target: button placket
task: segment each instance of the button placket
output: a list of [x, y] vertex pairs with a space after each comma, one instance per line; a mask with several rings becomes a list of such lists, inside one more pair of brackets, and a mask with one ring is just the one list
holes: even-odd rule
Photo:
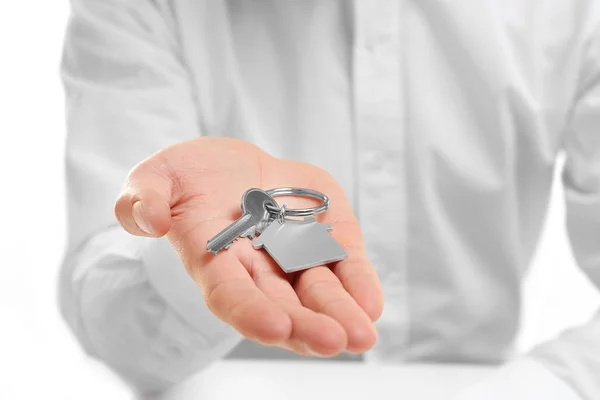
[[376, 266], [386, 293], [386, 308], [398, 316], [384, 312], [381, 322], [385, 326], [390, 326], [399, 331], [386, 333], [397, 335], [399, 339], [392, 341], [396, 344], [402, 341], [399, 322], [406, 310], [403, 293], [405, 270], [404, 260], [405, 220], [403, 207], [405, 182], [404, 175], [404, 108], [402, 86], [401, 30], [400, 15], [401, 2], [397, 0], [357, 0], [355, 12], [354, 95], [356, 140], [357, 144], [359, 193], [358, 212], [369, 256], [377, 261]]

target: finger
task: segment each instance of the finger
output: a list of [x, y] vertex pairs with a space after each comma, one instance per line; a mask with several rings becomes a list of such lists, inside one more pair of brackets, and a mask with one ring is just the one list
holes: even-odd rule
[[[154, 154], [135, 167], [130, 173], [122, 192], [115, 205], [115, 214], [122, 226], [130, 233], [142, 236], [162, 236], [168, 231], [173, 223], [171, 216], [186, 214], [192, 204], [202, 206], [202, 212], [195, 212], [195, 217], [210, 218], [222, 212], [228, 213], [229, 207], [223, 207], [222, 200], [237, 202], [239, 207], [239, 199], [245, 190], [260, 183], [261, 159], [270, 159], [268, 155], [249, 143], [240, 140], [204, 137], [170, 146]], [[223, 160], [237, 160], [241, 162], [227, 162]], [[194, 222], [194, 218], [183, 218]], [[240, 163], [246, 167], [240, 168]]]
[[130, 173], [122, 191], [115, 204], [114, 210], [116, 218], [125, 230], [134, 235], [161, 237], [169, 230], [171, 223], [170, 203], [173, 201], [172, 196], [173, 180], [165, 170], [164, 163], [161, 156], [153, 156], [136, 166]]
[[341, 324], [325, 314], [317, 313], [301, 304], [294, 305], [282, 303], [282, 307], [288, 314], [292, 322], [292, 331], [290, 337], [291, 342], [301, 343], [309, 354], [324, 357], [333, 357], [343, 352], [347, 348], [348, 338], [346, 333]]
[[299, 298], [305, 306], [317, 312], [328, 315], [340, 323], [344, 328], [348, 336], [347, 350], [353, 352], [364, 352], [368, 350], [375, 344], [377, 337], [375, 329], [369, 317], [346, 290], [338, 279], [329, 268], [322, 266], [306, 270], [299, 275], [295, 283], [295, 288]]
[[384, 303], [384, 295], [380, 280], [375, 269], [367, 257], [365, 252], [361, 246], [345, 245], [344, 247], [349, 255], [345, 260], [332, 264], [331, 269], [346, 290], [366, 313], [373, 322], [379, 319], [383, 311]]
[[347, 343], [347, 336], [343, 327], [332, 318], [324, 314], [320, 314], [303, 306], [285, 274], [269, 257], [241, 244], [238, 248], [241, 254], [239, 258], [245, 263], [257, 287], [269, 298], [283, 309], [291, 319], [292, 327], [287, 347], [301, 354], [306, 353], [326, 357], [334, 356], [345, 350]]
[[[345, 248], [348, 253], [347, 260], [334, 264], [332, 268], [348, 292], [373, 321], [379, 318], [383, 310], [383, 292], [376, 272], [365, 253], [363, 240], [359, 225], [351, 206], [340, 186], [332, 176], [325, 171], [312, 165], [295, 161], [279, 162], [279, 168], [265, 168], [266, 181], [280, 179], [280, 175], [285, 175], [286, 181], [291, 186], [306, 187], [320, 191], [328, 196], [330, 201], [330, 206], [326, 212], [316, 216], [318, 221], [334, 226], [330, 232], [336, 241]], [[292, 208], [316, 205], [298, 198], [283, 199]]]
[[267, 297], [255, 284], [248, 272], [232, 249], [221, 252], [217, 256], [207, 252], [189, 251], [189, 249], [206, 248], [207, 232], [214, 230], [210, 225], [219, 226], [220, 219], [204, 223], [205, 228], [192, 231], [186, 236], [173, 239], [174, 234], [169, 232], [169, 238], [180, 253], [180, 257], [192, 278], [197, 282], [203, 294], [208, 308], [219, 318], [230, 325], [245, 337], [269, 345], [277, 345], [289, 339], [291, 334], [292, 324], [289, 316], [282, 308]]
[[339, 185], [328, 174], [315, 174], [314, 186], [323, 191], [329, 190], [331, 205], [330, 209], [319, 218], [321, 222], [335, 226], [330, 232], [334, 238], [348, 252], [348, 258], [332, 265], [332, 270], [347, 291], [367, 314], [372, 321], [376, 321], [381, 315], [383, 311], [384, 301], [383, 292], [380, 281], [375, 269], [369, 260], [364, 247], [364, 243], [360, 227], [351, 207]]

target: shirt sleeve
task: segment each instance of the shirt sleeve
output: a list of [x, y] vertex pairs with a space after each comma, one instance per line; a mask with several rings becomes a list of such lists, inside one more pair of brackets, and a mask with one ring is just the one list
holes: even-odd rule
[[174, 250], [165, 239], [142, 238], [129, 235], [115, 221], [113, 206], [130, 169], [137, 163], [162, 148], [200, 135], [194, 96], [166, 1], [134, 0], [73, 0], [71, 17], [66, 33], [61, 71], [65, 88], [67, 117], [66, 165], [68, 210], [68, 246], [61, 270], [59, 286], [61, 313], [86, 352], [107, 364], [137, 391], [146, 392], [160, 390], [183, 380], [222, 356], [240, 341], [240, 335], [208, 311], [200, 290], [186, 272]]
[[[580, 267], [594, 285], [600, 290], [600, 30], [596, 29], [595, 33], [587, 44], [576, 96], [564, 140], [565, 166], [563, 172], [563, 183], [565, 191], [567, 227], [573, 253]], [[586, 324], [569, 329], [554, 339], [536, 346], [531, 352], [503, 366], [501, 370], [468, 390], [459, 400], [509, 398], [514, 400], [537, 399], [590, 400], [600, 399], [600, 312]]]
[[[577, 97], [565, 140], [566, 161], [563, 176], [566, 204], [567, 228], [573, 253], [580, 267], [594, 285], [600, 290], [600, 29], [596, 29], [595, 33], [588, 45]], [[532, 356], [543, 362], [548, 368], [575, 388], [585, 400], [600, 399], [600, 312], [585, 325], [566, 331], [555, 340], [541, 345], [532, 351]]]

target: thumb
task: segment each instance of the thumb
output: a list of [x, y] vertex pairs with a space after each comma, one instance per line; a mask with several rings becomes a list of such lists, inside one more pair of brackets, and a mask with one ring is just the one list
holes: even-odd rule
[[152, 156], [138, 165], [131, 171], [121, 193], [116, 201], [114, 209], [116, 217], [123, 228], [128, 232], [134, 235], [141, 236], [159, 237], [164, 235], [169, 231], [171, 224], [171, 214], [170, 205], [172, 198], [173, 179], [163, 170], [165, 165]]

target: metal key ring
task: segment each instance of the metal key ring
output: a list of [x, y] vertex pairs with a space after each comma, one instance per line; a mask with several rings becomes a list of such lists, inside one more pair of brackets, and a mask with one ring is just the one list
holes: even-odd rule
[[[329, 198], [324, 194], [315, 190], [303, 188], [283, 187], [285, 188], [279, 188], [266, 190], [266, 193], [273, 197], [288, 195], [313, 198], [322, 201], [321, 205], [314, 207], [298, 209], [291, 209], [285, 208], [284, 211], [285, 216], [295, 216], [299, 217], [306, 216], [310, 216], [327, 211], [329, 204]], [[271, 214], [280, 214], [283, 209], [265, 202], [265, 207]]]

